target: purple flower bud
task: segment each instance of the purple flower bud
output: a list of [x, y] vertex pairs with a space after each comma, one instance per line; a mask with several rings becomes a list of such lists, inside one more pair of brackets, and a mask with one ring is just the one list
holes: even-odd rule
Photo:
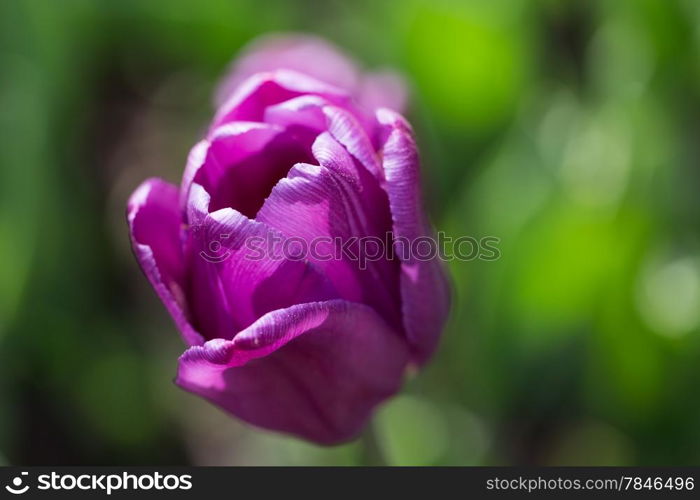
[[134, 251], [141, 267], [175, 321], [189, 347], [180, 358], [176, 383], [249, 423], [327, 444], [345, 441], [358, 435], [376, 405], [399, 390], [407, 365], [425, 363], [435, 349], [449, 309], [449, 288], [439, 260], [396, 250], [398, 240], [404, 243], [433, 236], [421, 206], [418, 156], [410, 125], [393, 108], [402, 107], [405, 95], [400, 79], [389, 74], [365, 75], [333, 47], [313, 37], [271, 37], [258, 42], [236, 63], [218, 91], [218, 110], [204, 139], [192, 148], [179, 188], [159, 179], [147, 179], [132, 195], [128, 204], [128, 219]]

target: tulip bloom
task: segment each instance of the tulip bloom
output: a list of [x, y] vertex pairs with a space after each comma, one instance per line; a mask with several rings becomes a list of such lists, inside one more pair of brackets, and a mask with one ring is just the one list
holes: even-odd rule
[[[352, 257], [326, 258], [306, 254], [301, 258], [275, 251], [292, 239], [303, 242], [393, 238], [409, 243], [432, 235], [421, 205], [418, 156], [410, 125], [393, 108], [401, 108], [405, 94], [398, 78], [389, 74], [363, 74], [338, 50], [315, 38], [295, 36], [264, 39], [243, 55], [221, 86], [217, 96], [218, 110], [204, 139], [192, 148], [179, 188], [160, 179], [147, 179], [129, 198], [127, 215], [134, 252], [143, 270], [189, 346], [180, 358], [176, 383], [247, 422], [268, 429], [289, 433], [326, 445], [351, 439], [360, 432], [376, 405], [398, 391], [408, 365], [424, 365], [435, 349], [449, 309], [449, 289], [439, 260], [393, 251], [392, 241], [363, 266]], [[272, 242], [262, 254], [249, 244], [255, 240]]]

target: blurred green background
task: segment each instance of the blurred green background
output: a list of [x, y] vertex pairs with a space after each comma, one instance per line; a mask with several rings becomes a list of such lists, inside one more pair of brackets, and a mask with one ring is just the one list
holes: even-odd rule
[[[0, 2], [0, 463], [17, 464], [541, 464], [700, 464], [700, 161], [700, 2], [692, 0], [470, 1], [423, 0], [339, 2], [231, 0], [197, 1], [7, 0]], [[369, 67], [391, 66], [403, 71], [412, 86], [411, 118], [422, 150], [426, 194], [435, 226], [453, 236], [497, 236], [502, 255], [498, 261], [450, 263], [456, 295], [452, 320], [437, 356], [427, 370], [407, 383], [403, 394], [381, 408], [374, 422], [374, 437], [336, 448], [322, 448], [246, 427], [171, 384], [183, 343], [131, 255], [124, 215], [125, 199], [141, 180], [154, 174], [178, 182], [188, 150], [199, 137], [212, 113], [211, 95], [217, 81], [241, 46], [260, 33], [280, 30], [313, 32], [331, 39]]]

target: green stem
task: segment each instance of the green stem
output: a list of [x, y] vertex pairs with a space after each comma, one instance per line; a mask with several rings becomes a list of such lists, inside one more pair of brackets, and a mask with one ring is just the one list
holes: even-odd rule
[[361, 454], [363, 465], [370, 466], [385, 466], [387, 465], [379, 442], [374, 424], [371, 421], [362, 435], [360, 440], [362, 452]]

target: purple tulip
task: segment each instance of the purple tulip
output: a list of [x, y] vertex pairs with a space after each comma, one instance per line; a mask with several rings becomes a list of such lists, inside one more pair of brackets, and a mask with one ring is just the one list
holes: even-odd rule
[[[159, 179], [148, 179], [130, 196], [128, 218], [134, 251], [140, 265], [176, 323], [189, 349], [180, 357], [176, 383], [249, 423], [329, 445], [356, 437], [376, 405], [398, 391], [408, 365], [424, 365], [435, 349], [449, 309], [449, 289], [438, 258], [421, 258], [405, 248], [432, 235], [421, 206], [418, 155], [410, 126], [398, 113], [385, 107], [401, 107], [404, 94], [399, 79], [389, 74], [362, 75], [338, 50], [313, 37], [272, 37], [258, 43], [240, 59], [218, 91], [218, 110], [204, 139], [191, 150], [180, 188]], [[357, 251], [363, 238], [386, 241], [388, 233], [392, 239], [366, 262], [344, 254], [330, 259], [307, 253], [301, 257], [278, 251], [293, 239], [333, 251], [332, 241], [350, 241], [349, 249]], [[266, 242], [263, 254], [249, 242]]]

